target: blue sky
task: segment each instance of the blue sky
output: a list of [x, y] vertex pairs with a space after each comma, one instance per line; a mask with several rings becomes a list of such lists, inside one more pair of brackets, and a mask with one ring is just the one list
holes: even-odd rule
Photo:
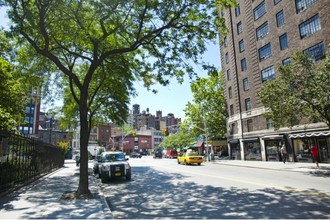
[[[143, 87], [142, 83], [137, 82], [134, 84], [138, 95], [137, 97], [131, 99], [130, 108], [131, 110], [133, 104], [139, 104], [141, 111], [149, 108], [149, 112], [154, 115], [156, 114], [156, 111], [161, 110], [164, 116], [168, 114], [168, 113], [172, 113], [178, 118], [184, 119], [185, 116], [183, 110], [188, 102], [192, 100], [192, 94], [190, 88], [190, 82], [187, 76], [181, 86], [174, 78], [169, 85], [165, 87], [158, 85], [151, 87], [159, 92], [155, 94]], [[206, 62], [214, 65], [220, 70], [220, 52], [218, 44], [209, 44], [208, 47], [208, 51], [204, 54], [203, 59]], [[2, 8], [0, 8], [0, 26], [4, 27], [8, 25], [8, 21], [5, 16], [5, 10]], [[200, 68], [196, 67], [195, 69], [200, 77], [206, 77], [207, 73]]]
[[[148, 92], [141, 84], [135, 82], [135, 87], [138, 92], [138, 97], [132, 98], [131, 102], [131, 106], [134, 104], [140, 104], [140, 110], [146, 110], [148, 107], [150, 113], [156, 115], [156, 111], [161, 110], [164, 116], [169, 113], [173, 113], [175, 117], [179, 118], [184, 119], [185, 117], [183, 110], [188, 102], [193, 100], [192, 94], [190, 88], [190, 82], [188, 77], [186, 77], [184, 82], [180, 85], [174, 78], [169, 85], [165, 87], [160, 85], [153, 87], [158, 90], [158, 94], [153, 94], [152, 92]], [[219, 46], [211, 43], [208, 47], [208, 51], [204, 54], [203, 59], [206, 62], [215, 65], [220, 70], [220, 53]], [[200, 68], [196, 67], [195, 70], [200, 77], [206, 77], [207, 73]]]

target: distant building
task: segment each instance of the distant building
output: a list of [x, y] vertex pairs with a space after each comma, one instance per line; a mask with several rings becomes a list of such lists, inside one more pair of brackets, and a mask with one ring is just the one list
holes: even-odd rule
[[20, 133], [27, 136], [31, 136], [33, 137], [37, 136], [39, 129], [40, 106], [40, 95], [38, 91], [34, 89], [32, 89], [31, 96], [31, 98], [29, 98], [28, 102], [25, 107], [25, 111], [24, 122], [20, 124], [18, 128]]

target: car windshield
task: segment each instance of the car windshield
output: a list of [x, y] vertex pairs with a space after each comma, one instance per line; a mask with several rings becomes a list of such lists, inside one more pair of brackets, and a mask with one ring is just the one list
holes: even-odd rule
[[125, 159], [125, 155], [123, 154], [118, 153], [120, 154], [106, 154], [104, 157], [104, 162], [108, 162], [119, 161], [124, 161]]
[[187, 156], [197, 156], [199, 154], [196, 152], [191, 152], [187, 153]]

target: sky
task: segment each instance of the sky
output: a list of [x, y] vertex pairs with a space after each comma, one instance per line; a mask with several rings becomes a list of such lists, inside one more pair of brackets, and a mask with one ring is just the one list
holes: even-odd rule
[[[142, 83], [136, 82], [134, 85], [138, 95], [137, 97], [131, 97], [131, 101], [129, 106], [130, 110], [134, 104], [139, 104], [141, 111], [149, 109], [149, 113], [156, 115], [156, 111], [161, 110], [164, 117], [169, 113], [173, 113], [175, 117], [183, 119], [185, 118], [184, 109], [187, 103], [193, 99], [192, 94], [190, 88], [190, 81], [188, 77], [185, 77], [184, 83], [180, 84], [173, 78], [173, 79], [169, 85], [165, 87], [160, 85], [153, 86], [152, 88], [157, 90], [159, 93], [155, 94], [143, 87]], [[209, 44], [207, 52], [203, 55], [203, 59], [206, 63], [213, 64], [220, 71], [220, 52], [218, 42], [215, 44]], [[0, 7], [0, 26], [4, 27], [8, 26], [8, 21], [6, 17], [6, 13], [4, 9]], [[206, 77], [207, 73], [200, 68], [196, 67], [195, 70], [198, 74], [199, 77]], [[54, 104], [59, 105], [62, 103], [60, 102]]]
[[[138, 97], [131, 99], [131, 109], [133, 104], [140, 104], [140, 111], [145, 110], [149, 107], [149, 113], [156, 115], [156, 111], [161, 110], [164, 117], [169, 113], [173, 113], [175, 117], [183, 119], [186, 117], [183, 110], [188, 102], [193, 100], [193, 96], [191, 92], [189, 78], [186, 76], [184, 82], [180, 85], [174, 78], [169, 85], [165, 87], [160, 85], [153, 88], [159, 91], [157, 94], [153, 94], [151, 91], [149, 92], [145, 89], [141, 83], [134, 83], [135, 87], [138, 93]], [[208, 47], [208, 51], [204, 54], [203, 59], [206, 62], [212, 64], [220, 71], [220, 53], [219, 46], [211, 43]], [[207, 73], [200, 68], [195, 68], [196, 73], [197, 72], [199, 77], [207, 77]]]

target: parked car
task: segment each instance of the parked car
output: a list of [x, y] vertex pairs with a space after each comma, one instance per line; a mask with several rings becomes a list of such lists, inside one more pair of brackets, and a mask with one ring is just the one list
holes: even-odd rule
[[156, 158], [160, 158], [160, 160], [163, 156], [163, 154], [161, 150], [156, 150], [154, 153], [153, 159], [154, 158], [155, 159]]
[[100, 175], [101, 179], [101, 182], [104, 183], [111, 179], [112, 178], [116, 178], [125, 177], [127, 181], [128, 180], [131, 180], [131, 167], [129, 163], [128, 162], [129, 158], [125, 158], [125, 154], [123, 152], [117, 151], [113, 151], [115, 152], [103, 152], [101, 155], [99, 170]]
[[177, 160], [178, 164], [190, 165], [191, 164], [195, 163], [199, 165], [203, 162], [203, 156], [199, 156], [197, 152], [189, 151], [188, 151], [181, 156], [178, 156]]
[[168, 150], [165, 157], [168, 158], [172, 159], [176, 159], [178, 156], [178, 152], [175, 150]]
[[131, 158], [141, 158], [142, 156], [140, 153], [136, 152], [132, 152], [130, 155]]

